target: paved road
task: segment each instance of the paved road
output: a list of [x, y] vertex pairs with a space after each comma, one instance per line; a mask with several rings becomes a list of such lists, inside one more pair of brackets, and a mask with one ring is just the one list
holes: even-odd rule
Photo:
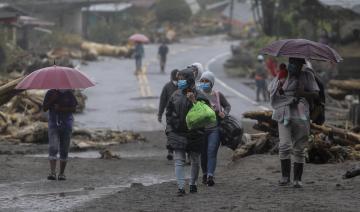
[[[50, 182], [45, 179], [48, 165], [44, 154], [41, 158], [22, 156], [0, 156], [0, 185], [0, 211], [70, 211], [74, 208], [94, 199], [118, 192], [132, 183], [140, 183], [147, 185], [174, 180], [173, 167], [172, 162], [165, 161], [165, 153], [164, 144], [166, 139], [163, 133], [155, 130], [163, 130], [164, 126], [157, 122], [156, 112], [157, 114], [158, 97], [163, 86], [169, 79], [169, 70], [176, 68], [181, 69], [194, 62], [200, 62], [213, 71], [217, 77], [216, 88], [224, 93], [232, 105], [232, 114], [238, 117], [246, 110], [252, 110], [262, 107], [253, 102], [255, 92], [241, 83], [239, 79], [227, 78], [222, 69], [222, 64], [229, 52], [229, 47], [231, 43], [218, 37], [211, 37], [187, 40], [179, 44], [170, 45], [171, 51], [166, 74], [159, 74], [159, 66], [156, 56], [157, 46], [153, 45], [146, 46], [146, 74], [138, 76], [133, 75], [134, 65], [134, 60], [122, 59], [104, 58], [100, 61], [91, 63], [80, 68], [97, 81], [97, 86], [86, 90], [88, 98], [85, 112], [75, 118], [78, 125], [91, 128], [111, 128], [124, 130], [147, 131], [145, 135], [150, 142], [129, 144], [111, 147], [113, 152], [121, 156], [123, 160], [107, 161], [100, 160], [93, 158], [98, 156], [97, 152], [70, 153], [72, 158], [67, 169], [69, 179], [65, 182]], [[226, 148], [220, 148], [218, 168], [225, 167], [232, 152]]]
[[160, 92], [163, 86], [169, 79], [169, 71], [175, 68], [181, 69], [194, 62], [200, 62], [207, 68], [214, 72], [217, 77], [216, 88], [225, 94], [232, 106], [232, 114], [240, 118], [244, 111], [257, 109], [265, 107], [258, 105], [253, 101], [255, 94], [253, 90], [241, 83], [239, 79], [227, 77], [223, 71], [222, 64], [229, 56], [230, 46], [231, 42], [227, 41], [222, 37], [204, 37], [200, 38], [185, 40], [178, 44], [174, 44], [170, 46], [170, 54], [168, 58], [167, 69], [166, 74], [161, 74], [159, 70], [159, 66], [157, 58], [157, 45], [147, 45], [145, 48], [145, 60], [144, 62], [146, 73], [138, 76], [133, 75], [134, 61], [129, 59], [124, 59], [104, 58], [100, 61], [91, 63], [80, 68], [96, 80], [98, 86], [86, 90], [85, 92], [88, 97], [86, 109], [83, 114], [77, 115], [76, 120], [79, 126], [93, 128], [110, 128], [123, 130], [146, 131], [160, 130], [165, 127], [157, 121], [156, 116]]

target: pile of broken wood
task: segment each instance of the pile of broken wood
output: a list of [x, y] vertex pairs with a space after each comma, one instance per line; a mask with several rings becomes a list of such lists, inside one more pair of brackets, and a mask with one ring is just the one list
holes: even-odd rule
[[79, 59], [89, 61], [93, 61], [97, 60], [99, 56], [125, 57], [131, 57], [133, 53], [134, 47], [130, 44], [122, 46], [117, 46], [106, 44], [97, 43], [93, 42], [83, 41], [78, 48], [69, 48], [65, 47], [57, 48], [53, 49], [47, 53], [47, 57], [54, 59], [64, 58]]
[[[17, 84], [23, 77], [10, 81], [8, 80], [0, 81], [0, 141], [8, 141], [16, 143], [47, 143], [48, 139], [47, 130], [48, 130], [47, 121], [47, 114], [42, 111], [42, 105], [46, 90], [39, 90], [19, 91], [14, 89]], [[124, 132], [108, 130], [92, 130], [76, 129], [75, 127], [73, 134], [73, 143], [76, 149], [99, 148], [109, 145], [129, 142], [134, 141], [145, 140], [140, 135], [132, 132]], [[86, 96], [81, 91], [75, 91], [75, 95], [79, 104], [77, 111], [79, 113], [83, 111], [85, 107]]]
[[[306, 156], [307, 162], [314, 163], [323, 163], [340, 162], [346, 160], [360, 160], [360, 134], [354, 131], [345, 129], [327, 124], [321, 126], [311, 123], [311, 134], [308, 145], [306, 149]], [[278, 153], [278, 145], [279, 141], [278, 134], [277, 123], [271, 119], [272, 111], [255, 111], [251, 112], [247, 112], [242, 115], [246, 118], [257, 120], [257, 122], [254, 126], [255, 130], [263, 131], [263, 133], [253, 134], [245, 134], [244, 144], [242, 145], [235, 151], [232, 159], [235, 160], [252, 154], [271, 153], [275, 154]]]

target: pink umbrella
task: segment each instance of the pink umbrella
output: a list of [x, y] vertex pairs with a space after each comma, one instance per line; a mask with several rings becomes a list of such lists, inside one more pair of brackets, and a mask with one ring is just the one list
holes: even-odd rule
[[17, 85], [15, 89], [74, 89], [87, 88], [95, 85], [86, 75], [78, 70], [72, 68], [59, 66], [54, 65], [54, 66], [43, 68], [33, 72], [27, 76]]
[[140, 42], [145, 43], [149, 42], [148, 36], [147, 38], [145, 35], [141, 34], [133, 34], [133, 35], [129, 37], [129, 40], [136, 42]]

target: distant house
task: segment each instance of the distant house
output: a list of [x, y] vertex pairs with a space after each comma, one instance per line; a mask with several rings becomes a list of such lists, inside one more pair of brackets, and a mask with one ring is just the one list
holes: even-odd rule
[[156, 4], [157, 0], [130, 0], [127, 2], [131, 3], [134, 7], [141, 8], [149, 9], [151, 8]]
[[24, 11], [8, 4], [0, 4], [0, 29], [2, 34], [5, 35], [5, 39], [19, 45], [25, 49], [29, 48], [29, 38], [31, 31], [36, 30], [46, 32], [51, 32], [43, 27], [49, 27], [54, 25], [54, 23], [43, 20], [30, 16]]
[[[223, 24], [229, 26], [231, 25], [232, 29], [232, 34], [238, 35], [247, 36], [249, 32], [254, 28], [254, 22], [251, 5], [250, 1], [241, 1], [233, 0], [233, 7], [231, 11], [231, 0], [225, 0], [223, 1], [212, 4], [206, 6], [206, 9], [219, 12], [222, 18]], [[230, 16], [232, 12], [232, 17]]]

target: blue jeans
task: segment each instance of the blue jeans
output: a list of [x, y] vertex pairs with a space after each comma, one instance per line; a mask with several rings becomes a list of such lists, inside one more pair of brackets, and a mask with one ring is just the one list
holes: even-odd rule
[[141, 57], [137, 57], [135, 58], [136, 72], [141, 71], [142, 67], [142, 58]]
[[65, 128], [50, 128], [48, 129], [49, 149], [49, 160], [57, 160], [57, 155], [59, 151], [60, 153], [60, 160], [65, 161], [67, 160], [68, 156], [69, 149], [72, 130], [73, 129], [64, 127]]
[[217, 155], [220, 143], [219, 131], [218, 127], [212, 129], [206, 130], [205, 141], [203, 147], [203, 149], [201, 155], [201, 166], [203, 174], [209, 176], [214, 176], [214, 172], [215, 172], [217, 160]]
[[[186, 154], [185, 150], [174, 150], [175, 155], [174, 159], [175, 163], [175, 173], [177, 180], [178, 188], [180, 189], [184, 189], [185, 183], [185, 166]], [[189, 154], [191, 162], [191, 168], [190, 185], [196, 185], [199, 173], [199, 164], [200, 154], [195, 152], [190, 152]]]

